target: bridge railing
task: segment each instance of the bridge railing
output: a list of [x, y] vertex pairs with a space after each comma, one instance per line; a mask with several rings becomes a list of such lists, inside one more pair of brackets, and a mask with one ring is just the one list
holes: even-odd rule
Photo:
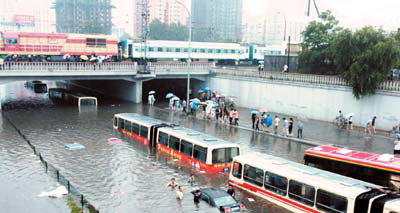
[[101, 63], [81, 62], [7, 62], [0, 66], [0, 70], [26, 71], [49, 71], [53, 72], [58, 71], [64, 71], [68, 70], [75, 71], [94, 71], [92, 70], [99, 71], [118, 71], [137, 72], [137, 63], [127, 63], [105, 62]]
[[[287, 81], [292, 82], [307, 83], [323, 85], [338, 86], [350, 86], [344, 79], [339, 76], [335, 75], [320, 75], [297, 73], [292, 73], [270, 72], [263, 72], [265, 71], [260, 72], [256, 70], [252, 71], [248, 70], [233, 69], [229, 69], [217, 68], [212, 71], [213, 74], [234, 76], [261, 79], [268, 80]], [[400, 91], [400, 81], [385, 81], [378, 86], [378, 89], [382, 90], [395, 91]]]
[[215, 65], [212, 63], [193, 63], [189, 64], [185, 63], [152, 63], [150, 66], [154, 68], [156, 73], [165, 72], [170, 73], [172, 72], [177, 73], [175, 72], [182, 73], [187, 73], [188, 71], [193, 72], [199, 72], [210, 73], [214, 68], [215, 70]]

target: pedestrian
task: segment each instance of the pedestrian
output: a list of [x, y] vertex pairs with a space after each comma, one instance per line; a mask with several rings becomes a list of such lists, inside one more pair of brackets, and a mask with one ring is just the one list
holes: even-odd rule
[[196, 190], [194, 193], [194, 202], [195, 204], [199, 204], [200, 203], [201, 195], [201, 191], [200, 190]]
[[288, 125], [288, 136], [292, 136], [293, 125], [294, 121], [293, 118], [289, 118]]
[[239, 117], [239, 113], [235, 108], [233, 111], [233, 116], [232, 114], [233, 117], [234, 125], [238, 126]]
[[372, 122], [372, 120], [369, 120], [366, 125], [365, 129], [365, 133], [369, 135], [371, 134]]
[[169, 100], [169, 109], [173, 109], [173, 106], [174, 102], [171, 97]]
[[233, 109], [231, 108], [229, 112], [229, 122], [231, 126], [233, 123]]
[[297, 138], [303, 138], [303, 129], [304, 125], [302, 121], [300, 119], [297, 123]]
[[231, 195], [233, 197], [235, 197], [235, 191], [232, 185], [229, 185], [228, 188], [227, 193]]
[[183, 110], [181, 111], [186, 112], [187, 112], [187, 104], [186, 100], [184, 100], [182, 102]]
[[258, 131], [260, 130], [259, 126], [260, 120], [260, 116], [258, 115], [256, 115], [255, 126], [255, 130]]
[[283, 67], [283, 68], [282, 72], [285, 73], [283, 72], [288, 72], [288, 65], [285, 64]]
[[278, 129], [280, 121], [280, 120], [278, 116], [275, 116], [274, 123], [274, 134], [278, 134]]
[[255, 129], [256, 116], [258, 116], [254, 113], [253, 112], [251, 116], [252, 122], [252, 129]]
[[175, 178], [171, 178], [171, 179], [167, 185], [169, 188], [170, 186], [172, 190], [173, 189], [179, 185], [176, 181]]
[[193, 186], [194, 183], [196, 182], [194, 174], [191, 174], [189, 178], [188, 183]]
[[283, 120], [283, 124], [282, 135], [284, 136], [288, 136], [288, 131], [289, 123], [288, 121], [284, 116]]
[[348, 130], [352, 130], [353, 128], [353, 116], [351, 116], [353, 115], [349, 116], [348, 121]]
[[375, 126], [376, 122], [376, 118], [378, 117], [374, 116], [372, 119], [371, 124], [372, 130], [375, 135], [376, 133]]
[[265, 123], [266, 113], [264, 112], [263, 111], [260, 117], [261, 129], [263, 132], [265, 129]]
[[394, 149], [393, 153], [396, 157], [400, 155], [400, 137], [397, 136], [395, 141], [394, 142]]
[[0, 70], [3, 70], [4, 68], [4, 60], [0, 55]]
[[223, 115], [224, 113], [223, 118], [224, 123], [227, 123], [229, 116], [229, 112], [226, 105], [225, 105], [223, 109]]
[[183, 198], [183, 187], [182, 186], [178, 186], [177, 193], [176, 191], [177, 196], [175, 197], [179, 200], [182, 200]]

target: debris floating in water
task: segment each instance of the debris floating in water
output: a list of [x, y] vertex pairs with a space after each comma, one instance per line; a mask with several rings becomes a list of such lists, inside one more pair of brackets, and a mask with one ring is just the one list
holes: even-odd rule
[[57, 188], [51, 191], [47, 192], [42, 192], [37, 196], [40, 197], [44, 197], [59, 198], [63, 196], [63, 195], [67, 195], [68, 193], [67, 189], [63, 186], [58, 186]]
[[74, 144], [65, 144], [64, 147], [69, 150], [78, 150], [83, 149], [86, 147], [82, 145], [77, 143], [72, 143]]
[[252, 198], [248, 198], [249, 203], [250, 202], [254, 202], [255, 200]]
[[122, 140], [118, 138], [110, 138], [107, 140], [109, 145], [110, 144], [118, 143], [122, 142]]

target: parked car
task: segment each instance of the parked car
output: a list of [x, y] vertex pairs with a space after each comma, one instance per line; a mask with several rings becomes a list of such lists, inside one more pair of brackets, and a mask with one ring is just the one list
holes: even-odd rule
[[[241, 212], [245, 210], [247, 210], [246, 209], [245, 205], [239, 202], [233, 197], [225, 191], [221, 189], [217, 188], [203, 188], [199, 189], [201, 193], [201, 199], [206, 202], [210, 205], [217, 208], [222, 212]], [[190, 193], [194, 194], [195, 190]]]

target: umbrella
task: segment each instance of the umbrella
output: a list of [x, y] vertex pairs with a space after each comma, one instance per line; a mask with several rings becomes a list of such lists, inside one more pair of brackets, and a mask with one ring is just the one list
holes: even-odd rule
[[151, 91], [147, 94], [155, 94], [157, 92], [153, 91]]
[[206, 92], [211, 91], [211, 89], [207, 87], [203, 88], [202, 90]]
[[168, 93], [166, 96], [167, 99], [171, 98], [175, 96], [173, 93]]
[[259, 114], [261, 112], [254, 110], [250, 112], [252, 113], [250, 114]]
[[354, 113], [349, 113], [345, 116], [348, 118], [351, 116], [354, 116]]
[[201, 101], [197, 98], [195, 98], [191, 100], [194, 104], [200, 104]]
[[88, 57], [85, 55], [81, 55], [80, 57], [81, 59], [86, 61], [87, 59], [88, 61]]
[[199, 92], [197, 93], [204, 93], [205, 91], [201, 89], [197, 91]]
[[177, 101], [181, 100], [180, 99], [179, 97], [175, 96], [170, 100]]
[[260, 109], [259, 112], [264, 113], [268, 112], [268, 110], [266, 109]]

